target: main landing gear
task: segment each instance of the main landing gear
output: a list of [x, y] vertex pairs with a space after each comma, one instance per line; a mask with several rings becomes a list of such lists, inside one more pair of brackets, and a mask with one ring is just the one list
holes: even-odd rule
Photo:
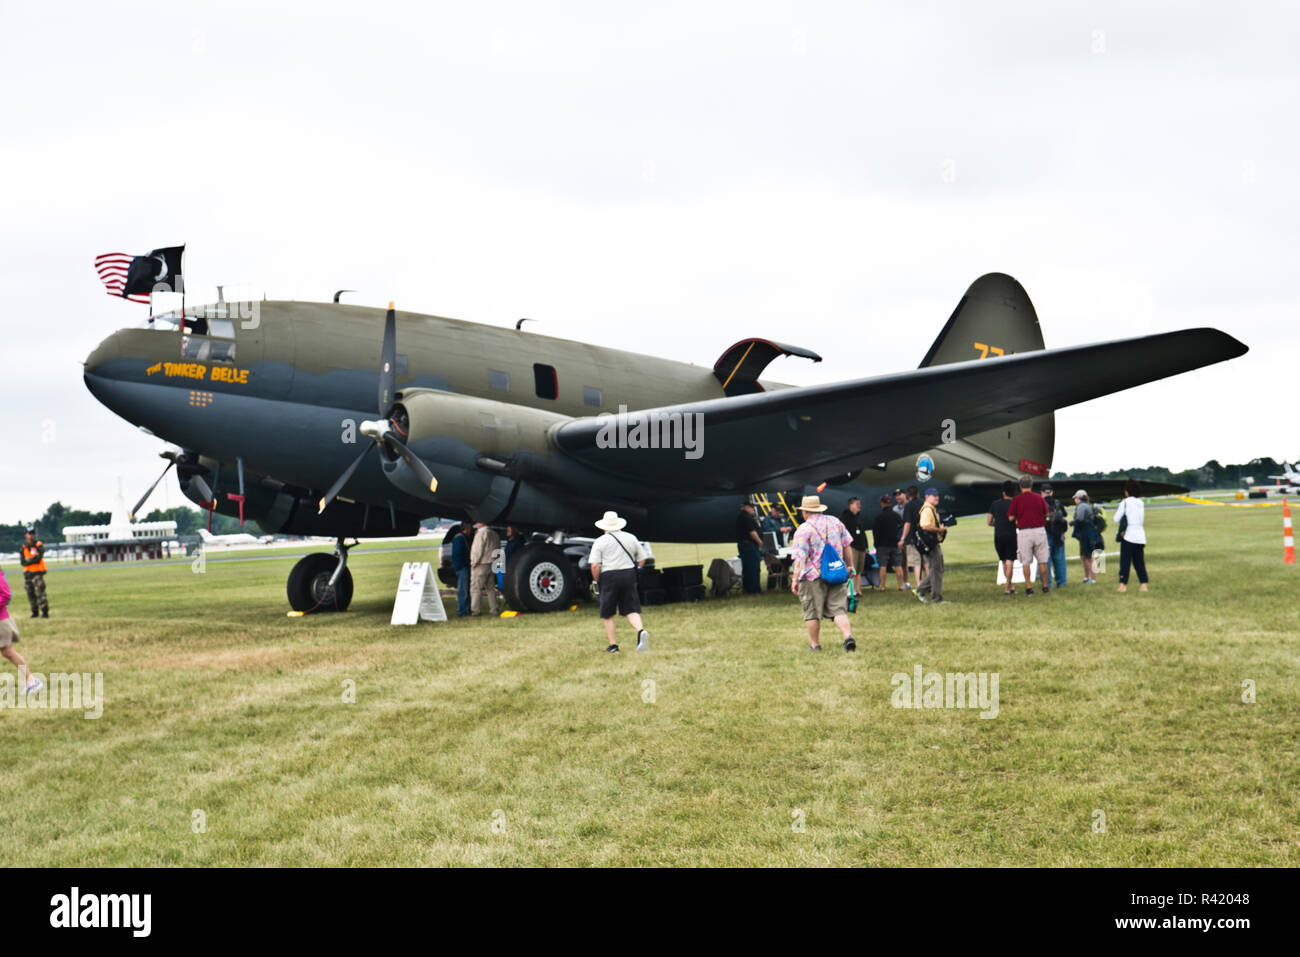
[[347, 610], [353, 595], [353, 580], [347, 565], [348, 551], [358, 543], [347, 545], [343, 538], [338, 538], [333, 554], [315, 553], [305, 556], [291, 570], [287, 583], [287, 594], [290, 605], [296, 611], [304, 613], [342, 611]]
[[568, 608], [579, 589], [579, 574], [574, 562], [562, 549], [548, 542], [533, 542], [526, 545], [512, 556], [504, 575], [503, 595], [513, 609], [537, 613], [562, 610]]

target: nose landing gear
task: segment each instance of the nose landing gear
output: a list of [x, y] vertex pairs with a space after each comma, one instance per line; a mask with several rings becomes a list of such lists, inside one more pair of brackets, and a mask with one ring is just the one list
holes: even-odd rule
[[305, 556], [291, 569], [287, 584], [287, 596], [292, 609], [303, 613], [345, 611], [349, 606], [353, 593], [353, 580], [347, 565], [348, 551], [358, 543], [347, 545], [343, 538], [338, 538], [333, 554], [315, 553]]

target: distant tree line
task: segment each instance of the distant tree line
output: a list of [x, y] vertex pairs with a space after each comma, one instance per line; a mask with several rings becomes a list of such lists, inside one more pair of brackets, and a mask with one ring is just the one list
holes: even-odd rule
[[[63, 527], [108, 524], [111, 517], [109, 512], [94, 512], [72, 509], [56, 501], [47, 508], [44, 514], [33, 522], [36, 528], [37, 538], [48, 544], [64, 542]], [[138, 520], [148, 522], [171, 520], [177, 522], [177, 537], [196, 535], [199, 529], [207, 527], [208, 513], [191, 507], [178, 506], [165, 510], [155, 510]], [[16, 552], [21, 548], [26, 522], [13, 524], [0, 524], [0, 553]], [[212, 534], [226, 534], [240, 531], [238, 518], [213, 513]], [[260, 530], [254, 526], [245, 530], [256, 533]]]
[[1222, 465], [1216, 460], [1210, 460], [1200, 467], [1176, 472], [1164, 467], [1153, 466], [1098, 472], [1053, 473], [1051, 477], [1054, 481], [1078, 481], [1133, 478], [1142, 481], [1162, 482], [1176, 484], [1195, 490], [1238, 487], [1248, 479], [1252, 479], [1254, 484], [1269, 484], [1268, 475], [1282, 473], [1282, 464], [1271, 458], [1266, 457], [1253, 459], [1247, 463]]

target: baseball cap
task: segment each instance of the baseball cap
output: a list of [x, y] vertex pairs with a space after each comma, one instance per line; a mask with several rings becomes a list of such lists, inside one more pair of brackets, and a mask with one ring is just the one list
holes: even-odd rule
[[25, 533], [35, 534], [36, 530], [34, 525], [28, 524], [25, 528]]
[[927, 496], [933, 495], [937, 496], [940, 494], [936, 488], [927, 488], [924, 492], [924, 496], [929, 497]]
[[1085, 497], [1087, 493], [1084, 489], [1078, 489], [1071, 498], [1077, 499], [1083, 497]]

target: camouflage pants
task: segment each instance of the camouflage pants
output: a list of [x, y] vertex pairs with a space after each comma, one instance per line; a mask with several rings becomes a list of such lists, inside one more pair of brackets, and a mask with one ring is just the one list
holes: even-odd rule
[[45, 572], [24, 572], [24, 585], [32, 614], [48, 613], [48, 602], [46, 594]]

